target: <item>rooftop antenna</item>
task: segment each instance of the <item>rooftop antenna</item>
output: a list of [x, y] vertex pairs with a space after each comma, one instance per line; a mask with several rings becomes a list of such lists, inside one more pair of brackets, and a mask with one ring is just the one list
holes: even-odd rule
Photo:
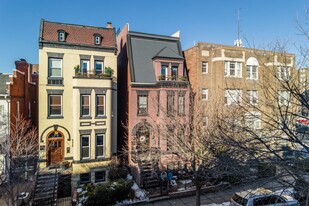
[[237, 13], [237, 38], [234, 42], [234, 46], [240, 47], [244, 47], [241, 39], [240, 38], [240, 8], [238, 8]]

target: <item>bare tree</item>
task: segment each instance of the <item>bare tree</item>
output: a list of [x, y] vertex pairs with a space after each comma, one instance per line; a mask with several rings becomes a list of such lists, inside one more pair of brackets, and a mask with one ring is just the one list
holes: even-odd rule
[[[256, 50], [255, 55], [259, 62], [259, 81], [257, 81], [256, 89], [258, 93], [258, 100], [253, 103], [248, 91], [244, 91], [240, 101], [236, 102], [234, 106], [237, 110], [237, 114], [233, 118], [240, 123], [233, 125], [225, 118], [217, 117], [220, 134], [231, 147], [238, 148], [246, 152], [248, 157], [260, 162], [265, 162], [276, 166], [277, 170], [277, 176], [284, 186], [293, 186], [299, 193], [302, 197], [306, 197], [306, 205], [308, 205], [308, 195], [309, 183], [309, 179], [307, 175], [308, 169], [308, 162], [304, 157], [300, 151], [302, 151], [309, 154], [308, 143], [308, 126], [305, 124], [308, 120], [308, 97], [309, 82], [303, 79], [301, 74], [306, 75], [307, 70], [299, 70], [295, 68], [295, 57], [285, 51], [287, 45], [277, 42], [268, 51]], [[233, 83], [226, 81], [227, 87], [234, 87]], [[234, 130], [230, 130], [231, 126], [240, 131], [235, 133]]]
[[31, 121], [24, 118], [25, 117], [16, 118], [16, 123], [11, 125], [10, 134], [7, 139], [4, 145], [3, 145], [5, 157], [0, 164], [4, 166], [5, 172], [0, 178], [1, 184], [0, 188], [3, 196], [7, 205], [16, 205], [20, 200], [16, 197], [23, 192], [28, 193], [29, 198], [30, 197], [35, 185], [35, 174], [37, 162], [38, 148], [38, 144], [37, 129], [32, 127]]
[[[218, 114], [223, 115], [222, 107], [218, 108], [215, 104], [213, 108], [205, 110], [205, 101], [198, 101], [198, 105], [194, 108], [194, 95], [190, 92], [189, 98], [184, 103], [188, 109], [185, 114], [180, 105], [172, 103], [173, 106], [169, 106], [168, 99], [166, 104], [162, 103], [159, 106], [161, 122], [150, 133], [156, 135], [160, 142], [159, 146], [150, 148], [148, 139], [150, 127], [147, 121], [142, 122], [137, 133], [133, 135], [132, 142], [128, 143], [124, 149], [125, 154], [133, 159], [137, 164], [148, 159], [158, 164], [152, 164], [152, 174], [158, 178], [159, 174], [168, 170], [170, 164], [176, 166], [179, 171], [185, 172], [187, 177], [191, 180], [196, 191], [196, 205], [200, 205], [201, 201], [200, 199], [202, 190], [205, 187], [217, 184], [222, 180], [239, 176], [246, 177], [245, 173], [247, 170], [241, 164], [246, 156], [243, 151], [237, 148], [230, 148], [223, 138], [219, 138], [220, 133], [217, 118]], [[155, 98], [152, 102], [159, 102]], [[174, 91], [177, 91], [177, 86]]]

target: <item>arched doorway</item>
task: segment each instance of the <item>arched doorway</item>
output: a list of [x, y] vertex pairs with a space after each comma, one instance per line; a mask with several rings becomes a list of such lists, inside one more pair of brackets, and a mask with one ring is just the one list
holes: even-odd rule
[[47, 139], [47, 164], [50, 165], [57, 164], [61, 163], [64, 159], [64, 137], [62, 133], [58, 131], [55, 130], [48, 134]]

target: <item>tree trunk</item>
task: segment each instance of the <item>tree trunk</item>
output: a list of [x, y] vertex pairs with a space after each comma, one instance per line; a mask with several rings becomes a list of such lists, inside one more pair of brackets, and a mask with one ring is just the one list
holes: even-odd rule
[[200, 203], [201, 190], [201, 186], [196, 186], [196, 206], [200, 206], [201, 202]]

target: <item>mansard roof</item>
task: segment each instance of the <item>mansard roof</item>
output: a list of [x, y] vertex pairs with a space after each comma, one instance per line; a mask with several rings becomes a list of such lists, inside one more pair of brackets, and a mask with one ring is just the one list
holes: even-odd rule
[[157, 58], [175, 60], [184, 59], [179, 38], [167, 36], [150, 34], [135, 32], [129, 32], [128, 37], [128, 53], [130, 66], [131, 80], [132, 82], [145, 83], [156, 83], [156, 79], [154, 67], [153, 60]]

